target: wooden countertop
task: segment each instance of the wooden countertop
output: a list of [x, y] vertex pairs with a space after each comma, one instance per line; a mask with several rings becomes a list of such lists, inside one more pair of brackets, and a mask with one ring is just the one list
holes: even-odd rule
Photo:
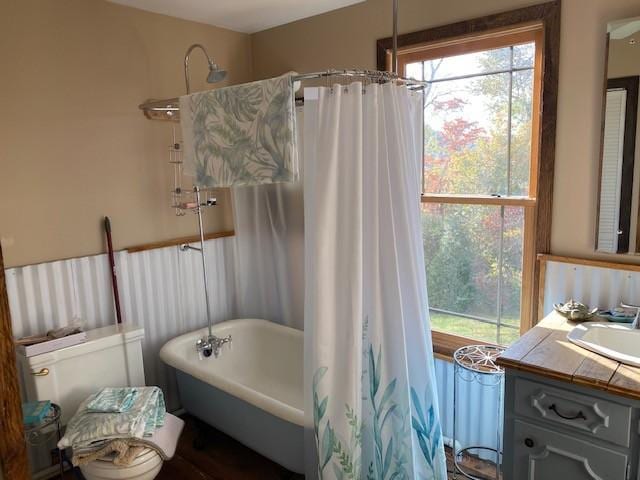
[[572, 343], [566, 337], [567, 333], [577, 324], [554, 312], [546, 317], [536, 326], [525, 334], [498, 358], [497, 363], [503, 367], [517, 369], [551, 378], [597, 389], [635, 399], [640, 400], [640, 368], [625, 365], [582, 348]]

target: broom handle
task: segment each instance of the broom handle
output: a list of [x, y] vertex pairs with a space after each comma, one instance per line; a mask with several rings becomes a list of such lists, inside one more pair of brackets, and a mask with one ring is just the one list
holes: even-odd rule
[[111, 226], [109, 217], [105, 217], [105, 230], [107, 239], [108, 253], [109, 261], [111, 269], [111, 274], [113, 291], [117, 322], [118, 324], [122, 323], [119, 295], [117, 280], [117, 276], [111, 232]]

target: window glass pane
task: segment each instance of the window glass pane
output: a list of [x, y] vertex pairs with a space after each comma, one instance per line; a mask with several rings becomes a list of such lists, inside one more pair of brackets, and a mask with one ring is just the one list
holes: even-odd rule
[[508, 136], [509, 74], [505, 73], [432, 84], [426, 92], [425, 105], [425, 193], [472, 194], [507, 194]]
[[495, 206], [432, 204], [423, 204], [423, 232], [430, 307], [470, 315], [495, 319], [497, 312], [497, 277], [495, 267], [499, 249], [500, 227], [500, 208]]
[[492, 342], [509, 343], [519, 336], [520, 312], [520, 297], [522, 273], [522, 246], [523, 208], [479, 205], [423, 204], [422, 209], [423, 232], [429, 300], [434, 329]]
[[524, 208], [504, 207], [504, 221], [502, 255], [502, 280], [500, 294], [502, 308], [500, 314], [502, 323], [512, 325], [519, 328], [520, 324], [522, 279], [524, 212]]
[[455, 77], [462, 75], [478, 74], [501, 70], [510, 69], [510, 47], [502, 48], [458, 55], [438, 59], [430, 60], [425, 62], [425, 81], [438, 80]]
[[524, 44], [516, 45], [512, 48], [514, 48], [514, 67], [518, 68], [529, 67], [534, 67], [535, 49], [535, 44], [532, 42]]
[[[431, 325], [433, 330], [444, 332], [473, 339], [492, 343], [496, 343], [497, 326], [491, 324], [450, 314], [447, 314], [432, 310], [430, 314]], [[503, 326], [500, 330], [500, 339], [499, 344], [507, 346], [512, 344], [519, 338], [520, 334], [519, 326], [516, 328], [507, 327]]]
[[408, 78], [414, 78], [412, 79], [422, 80], [422, 69], [423, 65], [422, 62], [418, 62], [405, 65], [405, 71], [404, 75]]
[[530, 169], [533, 74], [532, 69], [435, 83], [426, 90], [425, 107], [425, 193], [528, 195]]
[[513, 72], [512, 101], [510, 161], [511, 169], [509, 173], [510, 195], [527, 195], [529, 186], [531, 148], [532, 114], [533, 70]]

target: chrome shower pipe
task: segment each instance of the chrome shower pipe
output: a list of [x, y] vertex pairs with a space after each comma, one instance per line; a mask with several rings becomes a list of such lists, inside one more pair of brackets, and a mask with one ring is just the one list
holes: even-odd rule
[[194, 188], [197, 203], [196, 212], [198, 217], [198, 221], [200, 241], [200, 249], [202, 263], [204, 286], [205, 299], [208, 328], [208, 337], [212, 338], [212, 323], [209, 294], [207, 269], [206, 264], [206, 259], [203, 222], [202, 219], [202, 208], [200, 187], [196, 186]]
[[398, 66], [397, 53], [398, 47], [397, 43], [398, 31], [398, 0], [393, 0], [393, 20], [392, 43], [392, 63], [391, 67], [394, 74], [398, 74]]
[[199, 48], [203, 52], [207, 59], [208, 64], [210, 71], [218, 66], [214, 63], [204, 47], [200, 44], [196, 43], [189, 47], [185, 54], [184, 61], [184, 72], [186, 89], [186, 93], [190, 95], [189, 70], [189, 57], [191, 53], [194, 49]]

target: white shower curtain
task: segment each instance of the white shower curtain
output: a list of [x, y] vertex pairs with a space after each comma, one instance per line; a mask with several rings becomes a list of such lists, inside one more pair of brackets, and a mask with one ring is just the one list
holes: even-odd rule
[[[235, 232], [236, 314], [240, 318], [262, 318], [299, 329], [304, 328], [304, 228], [302, 180], [291, 183], [281, 183], [268, 185], [232, 187]], [[303, 144], [302, 131], [303, 120], [302, 109], [298, 107], [296, 114], [296, 122], [298, 126], [297, 145], [301, 148]], [[300, 176], [304, 173], [300, 162]]]
[[363, 86], [355, 82], [348, 86], [305, 89], [304, 161], [305, 269], [305, 414], [311, 454], [307, 458], [307, 478], [334, 479], [446, 479], [446, 467], [436, 398], [419, 206], [420, 184], [421, 96], [392, 84]]

